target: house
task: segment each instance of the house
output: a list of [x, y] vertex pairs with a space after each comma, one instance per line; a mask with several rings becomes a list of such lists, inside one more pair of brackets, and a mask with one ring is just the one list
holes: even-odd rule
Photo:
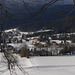
[[59, 40], [50, 40], [50, 43], [53, 44], [59, 44], [63, 41]]
[[54, 40], [53, 42], [52, 40], [51, 45], [56, 45], [57, 44]]
[[39, 43], [39, 40], [37, 39], [30, 39], [29, 42], [33, 44], [38, 43]]
[[39, 42], [40, 44], [46, 46], [48, 44], [44, 41]]

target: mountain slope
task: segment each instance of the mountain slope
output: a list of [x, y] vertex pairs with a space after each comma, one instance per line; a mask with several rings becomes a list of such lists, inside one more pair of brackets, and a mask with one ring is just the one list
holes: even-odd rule
[[[72, 10], [74, 11], [69, 14], [71, 16], [75, 15], [75, 10], [72, 9], [74, 9], [75, 8], [73, 4], [73, 0], [64, 0], [64, 4], [63, 5], [61, 1], [51, 6], [49, 6], [45, 12], [41, 14], [39, 12], [39, 15], [35, 16], [30, 18], [30, 16], [36, 12], [38, 11], [38, 8], [39, 10], [42, 2], [42, 6], [44, 4], [43, 0], [39, 5], [39, 2], [34, 2], [36, 1], [32, 2], [32, 0], [28, 1], [26, 0], [26, 3], [30, 2], [28, 5], [29, 12], [26, 11], [28, 10], [24, 10], [23, 12], [24, 7], [22, 2], [20, 3], [19, 1], [20, 4], [16, 6], [17, 7], [14, 6], [12, 7], [13, 6], [9, 4], [5, 2], [5, 3], [2, 4], [6, 4], [6, 5], [13, 8], [14, 9], [14, 7], [15, 7], [16, 11], [17, 10], [19, 9], [20, 10], [16, 12], [12, 10], [6, 9], [10, 12], [8, 13], [12, 13], [13, 15], [11, 15], [11, 17], [8, 17], [5, 22], [4, 27], [4, 29], [14, 28], [17, 27], [21, 30], [26, 31], [32, 31], [40, 29], [44, 27], [48, 28], [52, 28], [56, 27], [60, 30], [61, 30], [63, 26], [64, 29], [66, 29], [68, 24], [70, 24], [70, 21], [67, 25], [66, 22], [64, 22], [61, 20], [65, 18], [64, 14], [65, 15], [71, 11], [72, 11]], [[17, 4], [17, 0], [15, 0], [16, 2]], [[0, 23], [1, 25], [1, 21], [0, 19]], [[20, 6], [20, 7], [17, 6], [21, 5]], [[14, 14], [16, 16], [13, 16]], [[73, 24], [72, 28], [74, 26]], [[21, 11], [21, 15], [20, 13]], [[10, 18], [12, 17], [12, 19]], [[63, 29], [62, 31], [64, 31]], [[33, 5], [34, 4], [36, 5]], [[31, 12], [31, 15], [30, 14]], [[14, 19], [15, 18], [17, 19]]]

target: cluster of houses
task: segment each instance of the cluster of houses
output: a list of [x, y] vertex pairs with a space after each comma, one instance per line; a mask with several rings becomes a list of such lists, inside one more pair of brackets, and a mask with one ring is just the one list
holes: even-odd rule
[[16, 29], [8, 29], [10, 30], [5, 30], [2, 35], [3, 37], [1, 41], [1, 43], [7, 43], [8, 47], [11, 47], [9, 48], [11, 51], [9, 52], [12, 52], [12, 49], [16, 52], [20, 51], [20, 49], [26, 45], [27, 46], [27, 50], [29, 50], [29, 55], [39, 55], [37, 56], [41, 55], [39, 56], [43, 55], [41, 56], [50, 55], [55, 55], [70, 54], [75, 54], [75, 38], [74, 40], [75, 36], [75, 33], [65, 33], [55, 34], [53, 30], [50, 29], [46, 30], [42, 30], [34, 32], [22, 32]]

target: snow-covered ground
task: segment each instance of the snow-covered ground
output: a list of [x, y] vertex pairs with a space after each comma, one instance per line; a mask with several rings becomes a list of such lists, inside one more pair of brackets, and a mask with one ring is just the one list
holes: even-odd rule
[[[75, 56], [43, 56], [39, 57], [41, 56], [33, 57], [28, 58], [30, 59], [23, 57], [22, 59], [18, 54], [17, 58], [18, 56], [18, 64], [21, 64], [22, 68], [30, 75], [75, 75]], [[6, 67], [6, 64], [1, 61], [3, 60], [1, 55], [2, 55], [0, 52], [0, 58], [1, 56], [0, 61], [0, 75], [1, 75], [2, 71], [5, 71]], [[18, 74], [19, 75], [23, 75], [18, 69], [17, 67], [16, 70]], [[3, 75], [10, 75], [9, 71], [7, 71], [2, 74]]]
[[30, 58], [30, 60], [34, 67], [32, 69], [34, 70], [28, 72], [32, 73], [29, 75], [75, 75], [75, 56], [55, 56], [49, 57], [51, 56], [47, 57], [34, 57]]

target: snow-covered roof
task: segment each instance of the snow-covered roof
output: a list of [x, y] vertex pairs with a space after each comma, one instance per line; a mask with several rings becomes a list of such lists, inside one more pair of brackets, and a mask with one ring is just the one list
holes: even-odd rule
[[49, 30], [41, 30], [37, 31], [37, 33], [40, 32], [45, 32], [54, 31], [51, 29], [47, 29]]
[[14, 31], [18, 30], [15, 28], [13, 29], [4, 30], [6, 31], [4, 32], [9, 32], [14, 30]]
[[27, 36], [28, 32], [19, 32], [22, 34], [26, 34]]
[[37, 36], [35, 37], [30, 37], [26, 39], [37, 39], [41, 37]]

